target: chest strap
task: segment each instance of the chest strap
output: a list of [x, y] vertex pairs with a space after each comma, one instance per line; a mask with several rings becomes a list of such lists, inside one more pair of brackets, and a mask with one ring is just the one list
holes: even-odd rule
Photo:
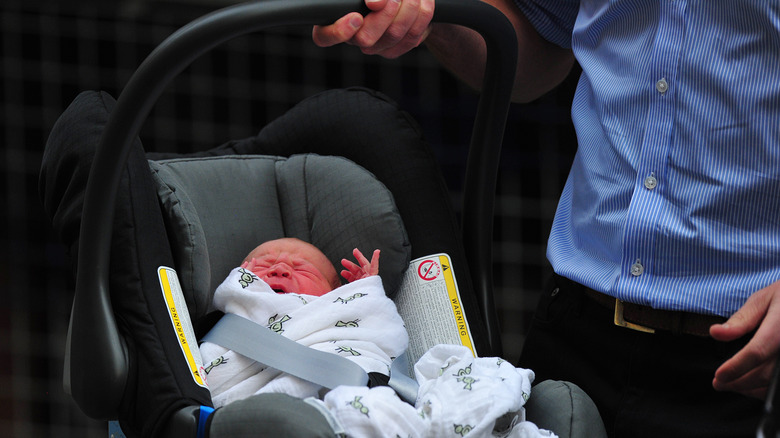
[[[250, 320], [234, 314], [227, 313], [217, 323], [200, 341], [215, 344], [234, 351], [267, 366], [330, 389], [340, 385], [357, 386], [366, 386], [368, 382], [368, 375], [359, 365], [338, 355], [313, 349], [278, 334]], [[405, 353], [392, 362], [389, 385], [406, 401], [413, 404], [417, 395], [418, 383], [407, 375], [408, 363]]]

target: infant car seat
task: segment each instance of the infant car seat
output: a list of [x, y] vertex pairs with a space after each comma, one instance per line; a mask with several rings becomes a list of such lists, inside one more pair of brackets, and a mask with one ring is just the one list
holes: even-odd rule
[[[307, 99], [264, 128], [259, 135], [229, 143], [199, 154], [144, 154], [138, 139], [131, 151], [118, 199], [113, 229], [110, 286], [113, 307], [138, 373], [138, 382], [126, 386], [140, 391], [133, 398], [147, 402], [133, 404], [131, 417], [152, 418], [149, 391], [172, 403], [184, 394], [210, 406], [209, 394], [194, 386], [173, 331], [157, 273], [159, 266], [174, 266], [198, 338], [213, 323], [211, 303], [214, 289], [253, 247], [262, 242], [284, 236], [301, 238], [322, 249], [335, 265], [354, 248], [382, 250], [380, 273], [389, 296], [394, 294], [410, 259], [436, 244], [432, 239], [456, 232], [446, 191], [433, 165], [433, 158], [414, 122], [385, 97], [367, 89], [330, 90]], [[55, 227], [74, 255], [83, 256], [77, 247], [83, 190], [78, 188], [88, 172], [96, 138], [90, 138], [111, 115], [116, 103], [107, 93], [84, 92], [76, 98], [54, 127], [46, 151], [42, 181], [47, 207], [52, 206]], [[485, 352], [486, 340], [479, 313], [467, 310], [475, 343]], [[393, 183], [403, 195], [395, 199], [377, 177], [364, 169], [365, 165], [393, 175]], [[463, 256], [456, 239], [447, 238], [435, 251], [449, 253], [454, 260]], [[369, 128], [353, 136], [349, 125], [360, 116]], [[419, 219], [409, 225], [409, 237], [398, 210]], [[472, 295], [463, 294], [463, 306], [468, 309], [478, 309]], [[340, 156], [327, 156], [301, 152], [314, 149], [333, 150]], [[413, 195], [419, 183], [427, 187], [425, 200]], [[180, 376], [182, 389], [171, 387], [170, 376]], [[423, 228], [425, 223], [436, 223], [439, 230], [428, 234]], [[81, 372], [86, 364], [70, 371], [90, 379], [94, 374]], [[126, 434], [131, 432], [129, 419], [121, 417]], [[468, 278], [460, 275], [461, 290], [467, 290]], [[409, 243], [415, 234], [423, 236], [414, 247]], [[361, 159], [362, 168], [342, 156]], [[154, 433], [143, 428], [139, 435], [150, 436]], [[420, 208], [420, 201], [433, 208]], [[292, 157], [281, 156], [282, 149]], [[417, 164], [406, 167], [407, 160]]]
[[250, 249], [268, 239], [291, 235], [314, 243], [336, 264], [354, 248], [382, 250], [381, 277], [389, 295], [393, 294], [410, 259], [440, 253], [449, 254], [476, 349], [481, 355], [500, 355], [491, 291], [490, 254], [493, 191], [498, 157], [514, 72], [516, 48], [512, 27], [499, 12], [477, 1], [437, 4], [436, 20], [465, 24], [483, 32], [489, 51], [486, 79], [474, 130], [467, 179], [463, 223], [464, 247], [460, 244], [447, 193], [432, 156], [415, 123], [384, 96], [364, 89], [334, 90], [307, 99], [253, 137], [191, 155], [145, 154], [137, 134], [150, 108], [169, 81], [200, 54], [226, 40], [273, 25], [327, 23], [363, 5], [344, 0], [271, 0], [232, 6], [193, 22], [162, 43], [133, 76], [117, 102], [103, 92], [83, 92], [57, 121], [46, 147], [41, 175], [41, 194], [55, 228], [76, 262], [77, 283], [67, 349], [64, 383], [85, 413], [94, 418], [119, 419], [127, 436], [242, 436], [256, 433], [258, 425], [292, 427], [302, 436], [320, 436], [322, 419], [315, 414], [300, 422], [289, 416], [312, 409], [280, 396], [256, 397], [226, 406], [209, 417], [211, 398], [192, 366], [190, 324], [197, 338], [213, 324], [210, 304], [214, 288]]

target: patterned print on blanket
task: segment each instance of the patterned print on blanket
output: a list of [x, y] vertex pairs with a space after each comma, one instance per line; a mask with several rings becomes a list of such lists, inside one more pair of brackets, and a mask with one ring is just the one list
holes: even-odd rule
[[472, 385], [479, 381], [471, 376], [470, 376], [472, 368], [472, 364], [469, 364], [466, 368], [460, 369], [457, 374], [453, 374], [457, 381], [465, 384], [463, 389], [470, 391], [472, 390]]
[[242, 288], [246, 288], [255, 281], [260, 279], [256, 275], [242, 268], [238, 269], [239, 274], [238, 281]]
[[345, 298], [340, 297], [333, 301], [333, 303], [337, 303], [338, 302], [343, 304], [347, 304], [355, 300], [369, 295], [362, 293], [357, 293], [355, 294]]
[[272, 331], [280, 334], [284, 332], [283, 325], [286, 322], [292, 319], [289, 315], [285, 315], [277, 320], [279, 314], [275, 314], [269, 318], [267, 327]]

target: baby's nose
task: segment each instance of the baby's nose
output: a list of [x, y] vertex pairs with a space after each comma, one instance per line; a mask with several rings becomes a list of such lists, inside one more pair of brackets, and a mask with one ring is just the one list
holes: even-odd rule
[[276, 276], [286, 277], [290, 277], [291, 269], [287, 265], [283, 264], [276, 264], [269, 269], [268, 275], [272, 277], [278, 277]]

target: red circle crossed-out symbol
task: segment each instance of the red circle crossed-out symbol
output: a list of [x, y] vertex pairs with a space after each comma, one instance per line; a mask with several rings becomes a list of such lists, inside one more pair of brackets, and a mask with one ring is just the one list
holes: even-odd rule
[[418, 274], [420, 278], [426, 281], [430, 281], [435, 280], [439, 276], [440, 272], [440, 266], [436, 261], [432, 260], [425, 260], [419, 265], [418, 270]]

